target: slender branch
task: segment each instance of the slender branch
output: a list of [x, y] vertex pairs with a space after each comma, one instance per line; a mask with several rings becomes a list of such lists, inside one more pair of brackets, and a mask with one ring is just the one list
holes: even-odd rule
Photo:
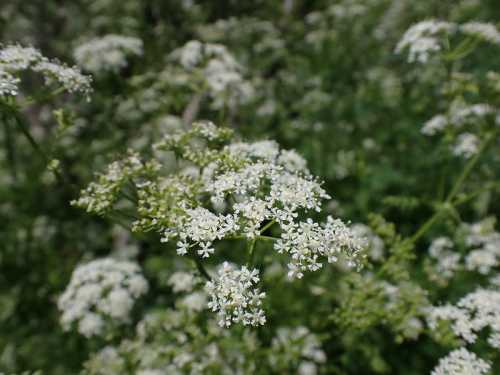
[[454, 207], [453, 200], [460, 190], [463, 184], [479, 160], [481, 156], [495, 136], [497, 132], [494, 132], [485, 139], [475, 156], [470, 159], [444, 201], [439, 207], [437, 211], [429, 218], [409, 240], [412, 243], [414, 243], [427, 232], [438, 219], [440, 215], [444, 213], [447, 210]]
[[261, 235], [262, 234], [273, 225], [277, 222], [274, 220], [272, 220], [264, 226], [260, 231]]
[[256, 239], [254, 239], [249, 242], [248, 251], [248, 255], [247, 266], [251, 266], [252, 265], [254, 256], [255, 250]]
[[469, 201], [477, 196], [482, 193], [489, 190], [497, 188], [500, 188], [500, 184], [498, 183], [489, 183], [491, 184], [486, 184], [486, 185], [473, 191], [467, 195], [459, 198], [454, 201], [453, 204], [455, 206], [461, 205]]
[[212, 279], [211, 277], [204, 267], [200, 259], [195, 255], [191, 256], [191, 258], [194, 261], [197, 268], [201, 275], [207, 279], [209, 281], [213, 280]]
[[275, 237], [270, 236], [258, 235], [260, 236], [256, 236], [256, 239], [264, 241], [276, 241], [280, 239]]
[[15, 152], [15, 146], [14, 141], [12, 137], [12, 133], [7, 116], [2, 114], [1, 118], [5, 128], [5, 145], [7, 152], [7, 158], [9, 162], [10, 169], [12, 176], [12, 178], [15, 182], [17, 179], [17, 170]]
[[454, 186], [447, 197], [445, 202], [451, 202], [455, 196], [460, 190], [464, 182], [480, 158], [482, 154], [489, 145], [494, 138], [496, 133], [493, 133], [485, 139], [481, 146], [476, 154], [473, 158], [469, 160], [461, 174], [457, 180]]

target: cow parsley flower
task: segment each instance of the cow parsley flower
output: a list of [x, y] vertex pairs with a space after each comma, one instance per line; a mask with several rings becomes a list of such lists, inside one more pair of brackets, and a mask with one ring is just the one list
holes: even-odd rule
[[179, 271], [172, 274], [168, 281], [168, 283], [172, 288], [175, 293], [184, 292], [191, 292], [197, 283], [198, 281], [196, 277], [191, 273]]
[[494, 24], [490, 23], [476, 22], [468, 22], [460, 25], [460, 31], [467, 35], [471, 35], [483, 40], [491, 43], [500, 45], [500, 33]]
[[143, 42], [138, 38], [122, 36], [122, 35], [109, 34], [103, 37], [92, 39], [76, 48], [74, 52], [75, 59], [82, 68], [88, 71], [96, 73], [107, 72], [117, 72], [128, 65], [127, 59], [132, 56], [142, 56], [143, 52]]
[[448, 124], [448, 120], [445, 116], [440, 114], [433, 117], [429, 120], [425, 122], [421, 130], [422, 134], [430, 136], [430, 135], [434, 135], [444, 130]]
[[[352, 267], [359, 266], [365, 244], [341, 219], [329, 217], [322, 224], [304, 216], [311, 211], [321, 212], [322, 200], [330, 198], [317, 179], [310, 174], [303, 159], [294, 152], [280, 149], [276, 142], [268, 141], [230, 143], [231, 132], [227, 129], [218, 128], [211, 122], [197, 122], [188, 130], [169, 133], [153, 147], [155, 158], [145, 162], [135, 152], [130, 152], [128, 158], [114, 163], [72, 203], [103, 216], [112, 211], [115, 205], [123, 201], [122, 191], [136, 193], [136, 201], [124, 196], [137, 205], [137, 219], [132, 224], [132, 230], [139, 232], [157, 231], [161, 236], [161, 242], [176, 245], [177, 255], [206, 259], [217, 253], [217, 243], [223, 240], [266, 241], [279, 253], [287, 254], [289, 277], [302, 277], [306, 271], [317, 271], [326, 262], [333, 263], [339, 260]], [[216, 303], [226, 306], [218, 299], [212, 303], [218, 311], [222, 311], [231, 323], [235, 319], [250, 324], [261, 324], [264, 320], [262, 310], [256, 310], [254, 316], [245, 315], [238, 310], [227, 312]], [[179, 167], [173, 168], [165, 177], [159, 161], [165, 151], [176, 156]], [[220, 272], [234, 276], [225, 266]], [[253, 254], [250, 245], [247, 256], [251, 258]], [[208, 272], [202, 272], [205, 277], [209, 278]], [[236, 318], [229, 314], [237, 311]], [[172, 279], [175, 289], [178, 284]]]
[[347, 255], [348, 266], [352, 267], [357, 265], [355, 260], [363, 248], [363, 244], [350, 228], [345, 225], [340, 219], [333, 219], [330, 215], [325, 224], [319, 224], [314, 222], [310, 219], [304, 222], [284, 221], [281, 225], [283, 232], [281, 238], [276, 241], [274, 247], [276, 251], [288, 253], [292, 256], [287, 268], [289, 268], [288, 277], [292, 277], [303, 278], [303, 271], [315, 271], [322, 268], [321, 257], [325, 257], [329, 263], [337, 262], [339, 257]]
[[479, 289], [474, 292], [470, 293], [458, 301], [457, 305], [452, 305], [448, 304], [443, 306], [431, 308], [428, 317], [428, 323], [431, 328], [435, 328], [438, 321], [443, 320], [450, 321], [453, 332], [468, 343], [474, 343], [477, 339], [479, 333], [484, 329], [489, 328], [489, 340], [495, 345], [500, 329], [499, 320], [500, 322], [500, 292], [493, 290], [483, 289]]
[[460, 348], [453, 351], [439, 361], [439, 365], [432, 370], [431, 375], [486, 375], [491, 369], [490, 363], [478, 357], [475, 353], [471, 352], [464, 348]]
[[13, 96], [17, 95], [20, 79], [17, 77], [24, 71], [29, 70], [41, 74], [44, 78], [46, 85], [58, 84], [66, 91], [72, 93], [78, 92], [83, 94], [88, 98], [91, 91], [91, 78], [82, 74], [80, 70], [76, 67], [69, 67], [56, 60], [50, 60], [42, 55], [38, 50], [32, 47], [23, 47], [19, 45], [8, 45], [0, 50], [0, 95], [5, 96]]
[[289, 366], [293, 364], [298, 367], [297, 373], [302, 375], [311, 374], [317, 374], [319, 367], [327, 361], [327, 355], [321, 347], [321, 343], [318, 337], [306, 327], [302, 326], [292, 328], [290, 327], [279, 327], [276, 332], [271, 344], [272, 349], [269, 358], [272, 367], [277, 369], [279, 363], [285, 363]]
[[382, 239], [368, 226], [364, 224], [360, 223], [356, 223], [351, 226], [352, 233], [359, 240], [359, 245], [365, 247], [368, 251], [368, 255], [372, 261], [379, 261], [383, 260], [384, 256], [384, 243]]
[[478, 153], [480, 140], [477, 136], [471, 133], [463, 133], [458, 136], [456, 143], [453, 148], [453, 155], [458, 156], [468, 159]]
[[134, 263], [126, 261], [119, 261], [109, 258], [105, 258], [92, 261], [79, 267], [74, 271], [69, 284], [59, 299], [58, 306], [62, 312], [61, 323], [65, 329], [70, 329], [73, 325], [77, 326], [78, 332], [87, 337], [95, 336], [103, 334], [108, 324], [125, 323], [129, 321], [131, 311], [136, 300], [147, 292], [148, 284], [140, 272], [139, 266]]
[[79, 198], [71, 202], [72, 205], [85, 208], [89, 212], [94, 212], [101, 215], [107, 212], [115, 201], [119, 190], [132, 179], [150, 175], [160, 168], [159, 164], [154, 160], [147, 162], [143, 162], [137, 153], [129, 150], [127, 157], [122, 160], [111, 163], [108, 167], [106, 172], [99, 175], [97, 182], [92, 182], [86, 189], [82, 190]]
[[266, 320], [264, 312], [261, 307], [265, 294], [254, 287], [260, 281], [257, 269], [249, 269], [244, 266], [239, 269], [225, 261], [218, 271], [218, 275], [215, 280], [207, 282], [206, 286], [206, 290], [209, 295], [210, 299], [208, 306], [212, 311], [217, 312], [219, 321], [218, 322], [221, 327], [228, 327], [235, 323], [243, 323], [243, 325], [259, 326], [264, 324]]
[[5, 71], [0, 67], [0, 96], [16, 96], [18, 93], [18, 87], [20, 83], [20, 79]]
[[460, 259], [461, 261], [461, 256], [457, 252], [453, 251], [453, 243], [449, 237], [438, 237], [432, 241], [428, 251], [430, 256], [436, 263], [432, 271], [431, 278], [445, 281], [450, 279], [454, 276], [455, 272], [461, 268]]
[[476, 271], [484, 275], [489, 274], [491, 270], [498, 266], [500, 263], [500, 233], [494, 230], [494, 226], [495, 220], [491, 218], [484, 219], [486, 220], [471, 224], [464, 224], [465, 238], [466, 244], [473, 248], [465, 257], [466, 268], [471, 271]]
[[414, 62], [425, 63], [429, 61], [430, 57], [433, 53], [439, 52], [442, 48], [440, 40], [440, 35], [454, 31], [456, 27], [454, 24], [448, 22], [435, 20], [426, 20], [418, 23], [409, 28], [398, 43], [395, 50], [396, 53], [400, 53], [404, 50], [408, 50], [408, 62]]
[[221, 108], [226, 104], [233, 105], [237, 102], [247, 102], [252, 96], [254, 91], [252, 86], [243, 76], [243, 69], [226, 47], [220, 44], [202, 43], [193, 39], [180, 48], [172, 52], [171, 57], [174, 61], [178, 61], [185, 70], [194, 74], [201, 73], [207, 90], [213, 101], [212, 106], [217, 109]]

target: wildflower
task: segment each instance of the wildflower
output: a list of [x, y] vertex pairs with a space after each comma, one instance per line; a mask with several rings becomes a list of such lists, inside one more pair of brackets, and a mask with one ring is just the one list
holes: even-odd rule
[[228, 327], [235, 323], [241, 323], [254, 326], [263, 325], [266, 320], [264, 313], [261, 306], [265, 294], [254, 287], [259, 281], [258, 271], [254, 269], [251, 270], [244, 266], [240, 270], [226, 262], [219, 268], [217, 278], [213, 281], [208, 281], [205, 288], [210, 298], [208, 306], [212, 311], [217, 312], [219, 320], [218, 324], [222, 327]]
[[8, 95], [13, 96], [17, 95], [20, 80], [17, 76], [23, 71], [28, 70], [41, 74], [44, 78], [46, 85], [51, 85], [56, 82], [66, 91], [73, 93], [77, 92], [89, 97], [91, 90], [91, 78], [82, 74], [80, 70], [76, 67], [69, 67], [55, 60], [50, 60], [42, 55], [38, 50], [32, 47], [22, 47], [18, 45], [9, 45], [0, 50], [0, 95], [4, 96]]
[[127, 261], [117, 261], [110, 258], [104, 258], [80, 266], [74, 271], [70, 282], [65, 291], [59, 299], [58, 306], [62, 313], [61, 322], [64, 328], [68, 329], [76, 322], [79, 333], [87, 337], [103, 334], [106, 320], [112, 320], [113, 322], [124, 323], [128, 321], [135, 300], [146, 293], [148, 289], [147, 282], [140, 273], [139, 267], [135, 264]]
[[469, 343], [474, 343], [478, 336], [479, 332], [486, 328], [490, 328], [490, 339], [494, 344], [500, 331], [498, 324], [500, 317], [500, 292], [486, 289], [478, 289], [474, 292], [470, 293], [458, 301], [456, 305], [447, 305], [431, 308], [428, 318], [428, 322], [431, 328], [436, 327], [438, 320], [447, 320], [451, 322], [451, 327], [454, 333]]
[[463, 374], [474, 375], [482, 375], [486, 374], [490, 371], [491, 367], [490, 363], [478, 358], [476, 354], [471, 352], [464, 348], [460, 348], [453, 351], [439, 361], [438, 366], [431, 371], [431, 375], [459, 375]]
[[409, 28], [398, 43], [395, 49], [396, 53], [401, 53], [403, 50], [408, 49], [408, 62], [414, 62], [425, 63], [429, 60], [432, 53], [438, 52], [442, 49], [439, 38], [440, 34], [453, 32], [456, 27], [454, 24], [447, 22], [435, 20], [426, 20], [418, 23]]
[[97, 73], [109, 71], [116, 72], [128, 65], [127, 58], [131, 56], [141, 56], [143, 53], [143, 42], [139, 39], [132, 37], [128, 37], [120, 35], [109, 34], [103, 37], [92, 39], [76, 48], [74, 52], [75, 59], [80, 66], [86, 70], [92, 72]]
[[460, 31], [467, 35], [471, 35], [488, 42], [495, 44], [500, 44], [500, 33], [497, 29], [494, 24], [490, 23], [476, 22], [468, 22], [460, 25]]

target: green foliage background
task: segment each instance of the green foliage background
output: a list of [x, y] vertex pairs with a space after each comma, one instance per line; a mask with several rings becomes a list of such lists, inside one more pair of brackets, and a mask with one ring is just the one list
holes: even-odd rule
[[[143, 147], [157, 139], [160, 119], [165, 115], [181, 116], [193, 94], [173, 91], [158, 78], [168, 53], [193, 39], [224, 44], [233, 53], [257, 88], [254, 101], [223, 114], [202, 103], [197, 117], [225, 123], [247, 139], [276, 139], [284, 148], [294, 148], [305, 157], [312, 172], [324, 179], [324, 187], [341, 204], [335, 213], [355, 222], [370, 222], [398, 252], [398, 236], [411, 236], [432, 213], [465, 165], [463, 161], [451, 156], [443, 140], [421, 136], [421, 125], [436, 113], [444, 111], [449, 103], [442, 91], [450, 84], [445, 66], [417, 67], [407, 64], [404, 56], [394, 55], [395, 45], [409, 26], [422, 19], [436, 18], [457, 22], [472, 20], [500, 22], [500, 8], [496, 0], [474, 1], [395, 0], [273, 1], [72, 0], [13, 0], [0, 3], [0, 40], [4, 43], [17, 42], [37, 46], [44, 54], [71, 63], [73, 48], [86, 38], [111, 33], [135, 36], [144, 41], [144, 57], [135, 59], [119, 74], [95, 78], [91, 103], [64, 95], [50, 102], [30, 106], [24, 113], [40, 145], [61, 161], [67, 184], [59, 184], [11, 120], [2, 117], [0, 165], [0, 370], [9, 373], [40, 369], [45, 374], [76, 374], [95, 346], [73, 333], [64, 333], [59, 325], [56, 298], [63, 291], [77, 262], [107, 255], [113, 246], [112, 222], [90, 215], [68, 204], [95, 174], [131, 146]], [[450, 347], [437, 345], [426, 332], [414, 340], [403, 339], [373, 293], [373, 300], [357, 291], [370, 288], [354, 276], [340, 285], [327, 270], [293, 285], [277, 280], [276, 292], [268, 291], [273, 304], [269, 316], [270, 324], [307, 324], [315, 332], [328, 338], [323, 342], [330, 362], [324, 372], [334, 374], [428, 374]], [[445, 217], [411, 249], [402, 249], [397, 272], [388, 272], [388, 279], [410, 281], [430, 291], [424, 298], [409, 287], [406, 303], [418, 305], [421, 297], [435, 302], [457, 297], [481, 280], [465, 279], [445, 291], [434, 288], [423, 273], [423, 261], [430, 238], [454, 227], [453, 215]], [[498, 48], [480, 47], [469, 59], [457, 62], [457, 70], [469, 71], [472, 83], [453, 81], [468, 99], [485, 98], [497, 106], [500, 92], [488, 89], [485, 73], [499, 69]], [[164, 305], [172, 304], [171, 292], [160, 282], [173, 262], [167, 254], [173, 252], [153, 238], [139, 237], [139, 258], [153, 287], [153, 295], [162, 295]], [[499, 212], [498, 190], [491, 189], [460, 210], [461, 220], [468, 222]], [[470, 191], [487, 181], [498, 181], [498, 157], [496, 142], [470, 180]], [[328, 17], [325, 9], [334, 4], [345, 7], [360, 3], [365, 9], [358, 17]], [[327, 288], [328, 297], [310, 294], [310, 284]], [[275, 110], [259, 115], [260, 107], [270, 102]], [[273, 331], [262, 332], [263, 341], [270, 340]], [[38, 83], [29, 81], [25, 90], [34, 90]], [[321, 22], [306, 16], [317, 11]], [[230, 20], [224, 28], [215, 23], [222, 19]], [[405, 305], [405, 314], [416, 307]], [[57, 117], [51, 110], [63, 108]], [[135, 108], [123, 110], [124, 102]], [[71, 127], [63, 132], [66, 121]]]

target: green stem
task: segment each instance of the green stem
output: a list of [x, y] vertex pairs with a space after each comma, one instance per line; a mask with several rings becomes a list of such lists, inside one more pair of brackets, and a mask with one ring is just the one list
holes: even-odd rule
[[256, 239], [264, 241], [277, 241], [279, 238], [274, 237], [270, 236], [258, 235], [260, 236], [256, 236]]
[[461, 174], [457, 180], [454, 186], [447, 197], [445, 201], [446, 203], [450, 203], [455, 196], [460, 190], [464, 182], [469, 175], [472, 170], [477, 163], [483, 153], [495, 136], [495, 132], [485, 139], [481, 146], [476, 154], [473, 158], [469, 160]]
[[277, 222], [274, 220], [272, 220], [264, 226], [260, 231], [261, 235], [262, 234], [273, 225]]
[[39, 155], [44, 161], [46, 163], [48, 163], [49, 159], [48, 157], [30, 133], [26, 125], [19, 115], [20, 114], [14, 113], [14, 117], [17, 125], [32, 147]]
[[197, 268], [200, 274], [204, 277], [209, 281], [213, 280], [204, 267], [200, 259], [195, 255], [191, 257], [194, 261]]
[[12, 137], [12, 133], [10, 125], [9, 125], [7, 116], [2, 114], [2, 122], [4, 123], [5, 131], [5, 145], [7, 152], [7, 158], [11, 172], [13, 181], [17, 181], [17, 172], [15, 152], [15, 145], [14, 141]]
[[438, 219], [440, 215], [450, 208], [454, 207], [453, 199], [459, 192], [463, 184], [479, 160], [481, 156], [494, 138], [496, 133], [493, 133], [485, 139], [475, 156], [468, 161], [464, 169], [456, 181], [454, 185], [444, 201], [439, 207], [437, 211], [430, 217], [410, 239], [410, 243], [414, 243], [419, 239], [427, 232]]
[[469, 201], [477, 196], [482, 193], [489, 190], [497, 188], [500, 188], [500, 184], [490, 183], [478, 189], [477, 189], [465, 196], [460, 197], [460, 198], [455, 200], [453, 203], [454, 206], [458, 206], [463, 204]]
[[255, 250], [256, 239], [254, 239], [249, 242], [248, 251], [248, 255], [247, 266], [249, 266], [250, 267], [253, 263], [253, 261]]

